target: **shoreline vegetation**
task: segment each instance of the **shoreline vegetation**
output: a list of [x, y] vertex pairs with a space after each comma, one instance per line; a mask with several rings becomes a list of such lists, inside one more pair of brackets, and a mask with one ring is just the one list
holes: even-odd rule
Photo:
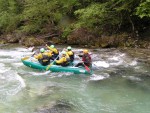
[[41, 46], [47, 44], [59, 44], [78, 45], [82, 47], [96, 48], [101, 47], [101, 48], [122, 47], [141, 48], [145, 48], [149, 49], [150, 47], [150, 1], [148, 0], [143, 1], [139, 0], [132, 0], [128, 1], [124, 0], [100, 0], [102, 1], [94, 0], [86, 0], [82, 1], [74, 0], [68, 2], [65, 0], [20, 0], [22, 1], [14, 0], [8, 0], [10, 1], [1, 0], [0, 7], [0, 44], [13, 43], [18, 43], [27, 47], [34, 46]]

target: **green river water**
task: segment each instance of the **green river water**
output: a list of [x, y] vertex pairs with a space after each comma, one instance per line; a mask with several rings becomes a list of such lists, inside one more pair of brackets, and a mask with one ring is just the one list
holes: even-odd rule
[[[31, 48], [26, 48], [19, 46], [8, 45], [10, 46], [0, 46], [0, 113], [150, 113], [150, 65], [146, 62], [150, 56], [143, 57], [142, 54], [141, 57], [131, 57], [127, 52], [117, 49], [102, 49], [90, 50], [92, 55], [93, 63], [93, 73], [91, 76], [83, 75], [77, 75], [70, 73], [61, 73], [43, 72], [24, 66], [20, 60], [22, 56], [32, 55]], [[80, 49], [74, 47], [74, 51], [79, 51]], [[59, 49], [63, 48], [62, 46], [58, 46]], [[134, 48], [132, 51], [134, 55]], [[141, 58], [145, 60], [143, 61], [139, 58]]]

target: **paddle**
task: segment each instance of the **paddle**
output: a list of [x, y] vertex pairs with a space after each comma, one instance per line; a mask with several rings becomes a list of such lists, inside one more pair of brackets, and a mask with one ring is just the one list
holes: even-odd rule
[[[90, 72], [91, 71], [89, 67], [85, 65], [85, 64], [82, 60], [82, 63], [87, 71]], [[79, 59], [81, 60], [80, 56]]]
[[84, 64], [84, 61], [83, 64], [86, 70], [89, 72], [91, 71], [89, 67]]
[[49, 64], [46, 68], [46, 71], [48, 71], [53, 64], [59, 56], [59, 54], [54, 60], [53, 62]]
[[35, 54], [36, 53], [32, 54], [32, 56], [26, 56], [22, 58], [21, 59], [21, 60], [25, 60], [29, 59], [29, 58], [34, 56]]
[[31, 57], [27, 56], [23, 58], [20, 59], [22, 60], [26, 60], [30, 58]]
[[[54, 61], [53, 62], [49, 64], [46, 68], [46, 71], [48, 71], [53, 64], [57, 59], [62, 52], [54, 59]], [[64, 50], [65, 49], [61, 50], [64, 51]]]

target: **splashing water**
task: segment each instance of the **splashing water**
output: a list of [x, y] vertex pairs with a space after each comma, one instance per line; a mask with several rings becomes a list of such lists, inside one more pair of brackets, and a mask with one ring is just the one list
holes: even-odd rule
[[102, 73], [101, 75], [97, 75], [93, 74], [90, 78], [90, 80], [96, 81], [101, 80], [103, 80], [109, 77], [110, 75], [107, 73]]
[[7, 71], [1, 74], [0, 75], [0, 80], [2, 81], [0, 85], [0, 95], [1, 93], [0, 97], [4, 96], [7, 97], [5, 96], [15, 95], [20, 91], [22, 91], [20, 90], [26, 86], [24, 80], [14, 71]]
[[[0, 111], [4, 113], [45, 113], [49, 112], [60, 113], [60, 112], [67, 113], [149, 113], [150, 99], [149, 95], [150, 93], [150, 79], [149, 81], [150, 73], [150, 65], [145, 63], [141, 62], [140, 63], [138, 58], [131, 57], [128, 53], [122, 52], [117, 49], [100, 49], [90, 50], [93, 61], [93, 73], [91, 76], [81, 75], [76, 75], [72, 73], [53, 73], [49, 71], [41, 71], [29, 68], [23, 65], [20, 60], [22, 56], [29, 56], [33, 54], [32, 49], [34, 48], [13, 47], [9, 48], [9, 45], [3, 49], [0, 49]], [[77, 55], [82, 49], [73, 48], [73, 49]], [[58, 46], [59, 51], [64, 47]]]

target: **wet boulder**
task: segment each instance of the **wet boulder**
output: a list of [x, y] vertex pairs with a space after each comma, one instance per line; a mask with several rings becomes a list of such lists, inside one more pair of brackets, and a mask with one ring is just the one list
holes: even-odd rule
[[30, 37], [25, 37], [20, 40], [20, 44], [24, 45], [28, 47], [33, 46], [39, 46], [44, 44], [45, 43], [43, 39], [36, 38], [32, 36]]
[[105, 35], [102, 35], [99, 40], [100, 46], [100, 47], [104, 48], [115, 47], [124, 47], [124, 43], [126, 42], [128, 35], [124, 34], [120, 34], [118, 35], [113, 35], [109, 36]]
[[19, 38], [17, 37], [13, 34], [9, 34], [7, 35], [6, 36], [6, 41], [9, 43], [18, 43], [19, 42]]
[[86, 29], [85, 28], [82, 28], [78, 29], [72, 32], [67, 38], [67, 43], [73, 45], [93, 45], [94, 43], [95, 38], [96, 40], [96, 36], [92, 33]]
[[35, 110], [35, 113], [71, 113], [73, 111], [73, 107], [74, 107], [69, 101], [62, 99], [63, 100], [58, 100], [55, 104], [49, 107], [39, 108], [41, 109]]
[[0, 39], [0, 44], [6, 44], [6, 40], [2, 39], [1, 41]]
[[55, 44], [60, 44], [61, 42], [61, 40], [57, 37], [53, 37], [52, 39], [52, 43]]

